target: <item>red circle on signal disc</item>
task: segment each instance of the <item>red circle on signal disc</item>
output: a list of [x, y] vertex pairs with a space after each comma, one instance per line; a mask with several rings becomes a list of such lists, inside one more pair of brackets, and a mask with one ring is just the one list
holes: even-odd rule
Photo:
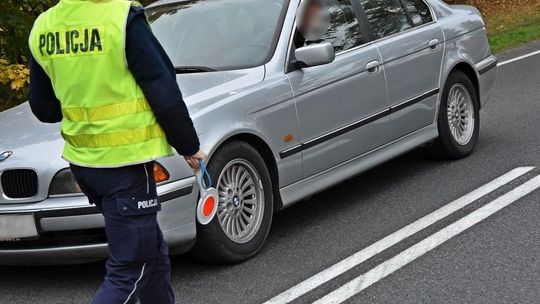
[[205, 201], [203, 207], [203, 214], [206, 218], [207, 217], [211, 215], [215, 205], [215, 200], [213, 196], [209, 196]]

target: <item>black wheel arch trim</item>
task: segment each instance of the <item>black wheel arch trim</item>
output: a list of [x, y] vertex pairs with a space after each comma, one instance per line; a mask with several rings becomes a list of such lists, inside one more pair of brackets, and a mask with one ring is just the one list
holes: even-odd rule
[[478, 73], [481, 75], [486, 73], [496, 67], [497, 67], [498, 63], [498, 60], [495, 60], [488, 65], [478, 70]]

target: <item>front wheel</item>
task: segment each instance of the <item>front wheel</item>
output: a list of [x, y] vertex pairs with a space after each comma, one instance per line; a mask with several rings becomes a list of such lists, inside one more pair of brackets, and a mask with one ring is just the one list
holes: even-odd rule
[[441, 100], [438, 117], [438, 126], [439, 136], [431, 146], [427, 147], [428, 154], [436, 158], [451, 159], [458, 159], [463, 158], [471, 154], [474, 150], [478, 140], [480, 120], [479, 113], [479, 102], [478, 97], [473, 85], [467, 75], [460, 71], [455, 71], [449, 76], [442, 95]]
[[273, 195], [271, 179], [263, 159], [255, 148], [242, 141], [237, 141], [226, 144], [217, 151], [208, 164], [208, 169], [219, 196], [218, 209], [215, 217], [207, 226], [197, 225], [197, 242], [192, 252], [195, 258], [206, 262], [221, 263], [234, 263], [243, 261], [255, 255], [262, 247], [270, 229], [273, 212]]

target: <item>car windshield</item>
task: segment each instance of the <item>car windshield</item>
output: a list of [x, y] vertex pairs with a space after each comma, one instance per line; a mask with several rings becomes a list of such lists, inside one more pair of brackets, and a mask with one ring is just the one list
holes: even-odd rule
[[155, 35], [161, 43], [174, 65], [178, 73], [187, 73], [246, 68], [262, 65], [268, 61], [276, 44], [274, 38], [281, 27], [281, 21], [287, 0], [192, 0], [172, 3], [151, 7], [147, 11], [148, 19]]

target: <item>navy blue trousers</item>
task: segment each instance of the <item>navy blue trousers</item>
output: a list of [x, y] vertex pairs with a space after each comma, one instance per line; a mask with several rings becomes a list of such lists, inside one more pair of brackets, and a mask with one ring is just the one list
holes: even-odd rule
[[72, 171], [81, 189], [88, 197], [91, 203], [96, 205], [103, 213], [105, 220], [105, 230], [108, 241], [109, 257], [106, 263], [106, 274], [104, 282], [98, 290], [92, 302], [94, 304], [124, 304], [140, 302], [142, 304], [174, 304], [174, 296], [171, 286], [171, 272], [167, 245], [163, 238], [162, 232], [157, 221], [157, 213], [161, 208], [158, 200], [153, 172], [153, 162], [149, 163], [118, 168], [89, 168], [71, 165]]

